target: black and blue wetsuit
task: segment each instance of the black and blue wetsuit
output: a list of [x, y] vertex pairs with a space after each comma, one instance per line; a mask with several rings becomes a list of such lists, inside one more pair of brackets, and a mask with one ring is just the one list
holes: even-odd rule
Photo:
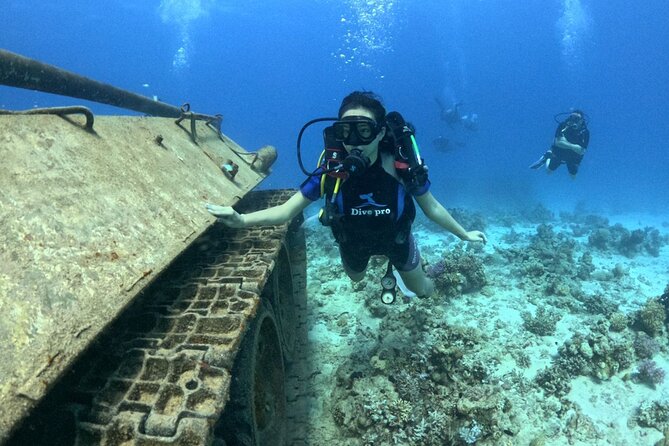
[[[388, 257], [395, 268], [400, 271], [411, 271], [420, 263], [420, 254], [415, 240], [410, 230], [416, 213], [413, 196], [419, 196], [427, 192], [430, 186], [429, 181], [411, 195], [399, 181], [383, 169], [380, 156], [362, 175], [348, 178], [341, 186], [335, 200], [339, 216], [331, 228], [339, 246], [342, 260], [349, 271], [358, 272], [364, 271], [372, 255], [383, 255]], [[303, 183], [300, 190], [305, 197], [313, 201], [320, 199], [320, 176], [313, 176]]]
[[[552, 154], [548, 167], [549, 170], [554, 171], [564, 162], [567, 166], [568, 170], [571, 175], [576, 175], [580, 164], [583, 158], [583, 154], [580, 154], [572, 150], [553, 145], [550, 150]], [[576, 127], [569, 125], [568, 121], [564, 121], [557, 126], [555, 133], [555, 138], [564, 137], [569, 143], [578, 145], [585, 149], [588, 147], [590, 134], [586, 126]]]

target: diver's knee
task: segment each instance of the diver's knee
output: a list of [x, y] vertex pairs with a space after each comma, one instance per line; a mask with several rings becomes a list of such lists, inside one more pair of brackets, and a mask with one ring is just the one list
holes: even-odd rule
[[421, 285], [420, 289], [413, 292], [420, 298], [426, 298], [431, 296], [434, 294], [435, 290], [434, 282], [429, 278], [425, 277]]
[[346, 271], [350, 279], [354, 282], [359, 282], [363, 279], [365, 275], [365, 271], [359, 272], [350, 271]]

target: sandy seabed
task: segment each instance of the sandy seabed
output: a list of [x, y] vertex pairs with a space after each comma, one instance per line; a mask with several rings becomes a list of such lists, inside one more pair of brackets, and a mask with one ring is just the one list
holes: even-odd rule
[[[307, 220], [309, 343], [318, 370], [310, 378], [309, 445], [409, 444], [548, 445], [654, 445], [665, 440], [662, 424], [646, 427], [637, 419], [641, 405], [656, 401], [669, 401], [669, 379], [651, 386], [635, 379], [638, 360], [631, 360], [632, 365], [602, 378], [581, 375], [570, 377], [568, 391], [556, 395], [545, 391], [537, 381], [537, 373], [553, 364], [560, 347], [578, 332], [586, 336], [602, 315], [568, 309], [558, 303], [571, 299], [570, 295], [555, 297], [539, 285], [530, 287], [519, 266], [500, 252], [524, 252], [542, 224], [563, 240], [573, 240], [573, 262], [587, 252], [591, 255], [592, 273], [578, 283], [581, 295], [601, 297], [632, 320], [649, 299], [662, 295], [669, 281], [669, 218], [645, 215], [605, 216], [608, 227], [618, 224], [629, 230], [656, 228], [663, 240], [658, 256], [643, 251], [625, 256], [614, 249], [595, 249], [588, 237], [594, 230], [581, 220], [580, 230], [575, 230], [574, 219], [557, 216], [540, 221], [529, 216], [485, 216], [485, 232], [490, 242], [475, 253], [482, 261], [488, 284], [479, 290], [450, 296], [438, 295], [431, 299], [405, 299], [400, 291], [393, 305], [380, 304], [380, 281], [386, 262], [373, 258], [365, 280], [354, 285], [342, 272], [337, 249], [329, 230], [313, 219]], [[495, 390], [497, 405], [505, 405], [508, 418], [494, 429], [456, 403], [440, 426], [447, 431], [431, 438], [425, 413], [411, 408], [401, 421], [390, 419], [368, 401], [357, 406], [358, 414], [341, 413], [345, 407], [355, 410], [356, 406], [341, 404], [344, 393], [368, 399], [375, 389], [356, 390], [355, 379], [364, 376], [366, 385], [377, 382], [386, 387], [399, 382], [397, 369], [383, 362], [380, 344], [396, 342], [398, 351], [411, 351], [412, 347], [400, 344], [415, 341], [415, 333], [387, 332], [386, 320], [414, 313], [428, 320], [411, 329], [433, 331], [466, 327], [479, 336], [476, 357], [489, 359], [481, 384]], [[419, 218], [413, 229], [425, 262], [433, 264], [458, 246], [459, 241], [436, 226]], [[540, 306], [558, 314], [553, 333], [540, 335], [528, 330], [522, 313], [535, 314]], [[669, 351], [666, 328], [656, 337], [659, 347], [652, 359], [662, 370], [669, 370]], [[429, 361], [431, 353], [418, 351], [405, 360]], [[361, 367], [350, 379], [342, 379], [350, 370], [352, 361]], [[400, 399], [392, 388], [381, 391], [388, 398]], [[630, 338], [638, 335], [632, 323], [625, 330]], [[477, 387], [471, 380], [460, 383], [458, 389]], [[429, 394], [414, 394], [415, 400], [434, 398]], [[406, 407], [419, 407], [418, 401], [408, 401]], [[440, 377], [446, 388], [449, 380]]]

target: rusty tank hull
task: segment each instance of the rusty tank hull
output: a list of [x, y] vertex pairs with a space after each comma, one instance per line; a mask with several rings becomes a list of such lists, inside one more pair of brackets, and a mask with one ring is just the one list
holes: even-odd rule
[[[209, 122], [191, 114], [181, 118], [74, 115], [67, 113], [31, 113], [0, 113], [0, 247], [0, 355], [0, 444], [186, 444], [201, 445], [234, 441], [235, 435], [245, 435], [256, 444], [268, 444], [263, 438], [285, 439], [285, 371], [295, 347], [305, 295], [304, 239], [298, 221], [275, 227], [235, 230], [222, 227], [204, 210], [205, 201], [249, 209], [280, 203], [295, 191], [251, 192], [267, 175], [253, 167], [256, 159]], [[262, 397], [272, 401], [273, 416], [260, 423], [250, 402]], [[256, 377], [240, 380], [235, 374]], [[272, 383], [261, 388], [253, 382]]]

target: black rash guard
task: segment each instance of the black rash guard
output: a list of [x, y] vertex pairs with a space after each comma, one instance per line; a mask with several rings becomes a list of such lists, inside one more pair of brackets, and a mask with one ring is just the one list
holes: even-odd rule
[[361, 176], [348, 178], [342, 185], [336, 201], [341, 218], [338, 228], [332, 228], [339, 243], [361, 245], [383, 254], [390, 244], [403, 243], [407, 237], [416, 212], [412, 197], [398, 180], [384, 170], [379, 156], [374, 164], [367, 169]]

